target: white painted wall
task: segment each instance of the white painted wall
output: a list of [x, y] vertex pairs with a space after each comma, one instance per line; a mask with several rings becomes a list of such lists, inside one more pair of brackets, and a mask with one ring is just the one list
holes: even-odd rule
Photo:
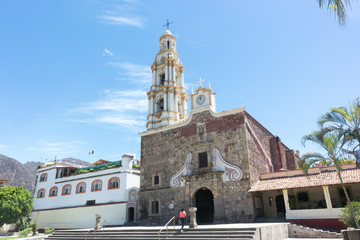
[[95, 214], [102, 214], [102, 225], [104, 220], [106, 225], [124, 225], [126, 218], [126, 204], [112, 204], [110, 205], [90, 206], [82, 207], [61, 209], [55, 210], [33, 211], [31, 215], [32, 220], [37, 222], [39, 228], [42, 229], [47, 227], [52, 228], [60, 229], [65, 228], [65, 229], [72, 228], [93, 228], [95, 225]]
[[[39, 228], [51, 227], [52, 228], [89, 228], [94, 226], [95, 222], [95, 214], [102, 214], [106, 222], [106, 225], [123, 225], [126, 221], [127, 208], [129, 197], [129, 191], [134, 190], [138, 191], [140, 184], [140, 171], [136, 169], [132, 169], [132, 158], [125, 154], [122, 160], [123, 166], [118, 168], [112, 168], [65, 177], [60, 178], [56, 178], [56, 167], [64, 166], [63, 163], [45, 167], [38, 170], [38, 178], [34, 196], [34, 209], [31, 215], [33, 220], [37, 222]], [[114, 177], [118, 177], [120, 180], [119, 188], [113, 189], [108, 189], [108, 181]], [[102, 187], [101, 191], [91, 191], [91, 187], [93, 182], [98, 179], [102, 181]], [[82, 182], [86, 183], [86, 189], [85, 193], [76, 193], [76, 186]], [[62, 188], [67, 184], [71, 185], [71, 191], [70, 195], [62, 195]], [[49, 197], [50, 189], [55, 186], [58, 188], [57, 196]], [[37, 193], [41, 188], [45, 189], [45, 198], [37, 198]], [[44, 173], [49, 174], [46, 182], [40, 182], [40, 176]], [[96, 205], [92, 206], [86, 206], [87, 201], [94, 200]]]
[[[49, 173], [47, 182], [39, 182], [36, 187], [34, 205], [34, 210], [56, 208], [85, 205], [87, 200], [96, 200], [96, 203], [118, 202], [127, 200], [127, 189], [130, 187], [139, 187], [139, 176], [123, 170], [122, 168], [114, 168], [88, 173], [80, 174], [73, 176], [55, 179], [56, 168], [45, 172]], [[108, 181], [113, 177], [118, 177], [120, 180], [120, 189], [108, 189]], [[98, 179], [102, 180], [102, 190], [93, 192], [91, 190], [92, 183]], [[79, 182], [84, 182], [86, 185], [86, 193], [76, 193], [76, 187]], [[71, 184], [71, 195], [62, 195], [62, 189], [66, 184]], [[56, 197], [49, 197], [50, 188], [54, 186], [58, 187], [58, 193]], [[38, 189], [45, 188], [45, 198], [37, 198]], [[127, 184], [128, 178], [131, 179], [131, 184]]]

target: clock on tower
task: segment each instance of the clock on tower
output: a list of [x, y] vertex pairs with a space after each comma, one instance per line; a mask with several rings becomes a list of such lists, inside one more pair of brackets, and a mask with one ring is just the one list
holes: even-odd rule
[[201, 82], [204, 81], [204, 80], [200, 78], [200, 81], [197, 81], [200, 83], [200, 87], [195, 91], [195, 94], [192, 90], [191, 99], [191, 110], [202, 108], [207, 109], [210, 107], [212, 111], [216, 112], [215, 103], [215, 97], [211, 88], [210, 83], [208, 88], [203, 88]]

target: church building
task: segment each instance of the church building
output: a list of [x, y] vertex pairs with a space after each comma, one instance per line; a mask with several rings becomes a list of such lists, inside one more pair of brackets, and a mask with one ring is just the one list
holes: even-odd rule
[[[141, 133], [141, 170], [139, 200], [138, 200], [140, 224], [165, 224], [172, 216], [177, 216], [181, 208], [197, 207], [197, 223], [226, 223], [253, 222], [256, 217], [264, 216], [263, 201], [260, 192], [248, 192], [254, 184], [260, 180], [260, 174], [270, 173], [275, 171], [296, 169], [299, 155], [282, 143], [279, 137], [272, 134], [246, 111], [244, 107], [216, 113], [215, 95], [210, 85], [205, 88], [200, 78], [200, 86], [189, 95], [185, 92], [184, 81], [184, 67], [177, 52], [176, 39], [168, 28], [160, 38], [160, 48], [151, 67], [152, 71], [152, 84], [148, 93], [149, 109], [147, 120], [147, 130]], [[191, 106], [189, 114], [187, 108], [189, 97]]]

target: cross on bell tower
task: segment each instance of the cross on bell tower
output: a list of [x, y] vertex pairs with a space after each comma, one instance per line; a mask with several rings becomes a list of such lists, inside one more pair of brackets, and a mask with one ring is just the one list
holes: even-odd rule
[[169, 29], [170, 24], [173, 24], [173, 21], [169, 22], [169, 19], [167, 19], [167, 23], [162, 26], [167, 26], [168, 31]]
[[203, 80], [200, 76], [200, 80], [197, 82], [201, 85], [199, 86], [202, 87], [202, 82], [206, 80], [204, 78]]

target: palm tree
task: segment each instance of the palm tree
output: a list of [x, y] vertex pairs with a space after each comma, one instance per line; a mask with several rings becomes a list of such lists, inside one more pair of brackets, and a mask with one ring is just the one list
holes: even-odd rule
[[358, 96], [354, 101], [350, 103], [348, 108], [344, 107], [335, 107], [331, 108], [330, 112], [323, 115], [319, 118], [318, 122], [321, 127], [326, 127], [327, 131], [339, 131], [343, 132], [344, 136], [344, 144], [349, 148], [345, 149], [343, 148], [344, 151], [351, 154], [355, 156], [357, 167], [360, 167], [360, 101]]
[[339, 22], [339, 25], [345, 25], [346, 21], [346, 7], [350, 7], [350, 1], [352, 0], [326, 0], [328, 1], [322, 0], [318, 0], [319, 6], [321, 8], [327, 5], [327, 8], [331, 10], [332, 8], [337, 17]]
[[304, 171], [305, 175], [307, 175], [308, 168], [316, 164], [323, 163], [334, 165], [342, 188], [346, 197], [349, 206], [352, 213], [353, 220], [354, 220], [357, 228], [360, 229], [359, 223], [357, 219], [349, 196], [342, 179], [341, 173], [342, 157], [343, 153], [342, 148], [344, 137], [343, 132], [339, 131], [329, 131], [325, 129], [321, 129], [303, 137], [302, 140], [303, 145], [305, 146], [305, 142], [310, 141], [320, 146], [324, 150], [326, 154], [324, 155], [320, 153], [306, 153], [301, 157], [300, 166]]

